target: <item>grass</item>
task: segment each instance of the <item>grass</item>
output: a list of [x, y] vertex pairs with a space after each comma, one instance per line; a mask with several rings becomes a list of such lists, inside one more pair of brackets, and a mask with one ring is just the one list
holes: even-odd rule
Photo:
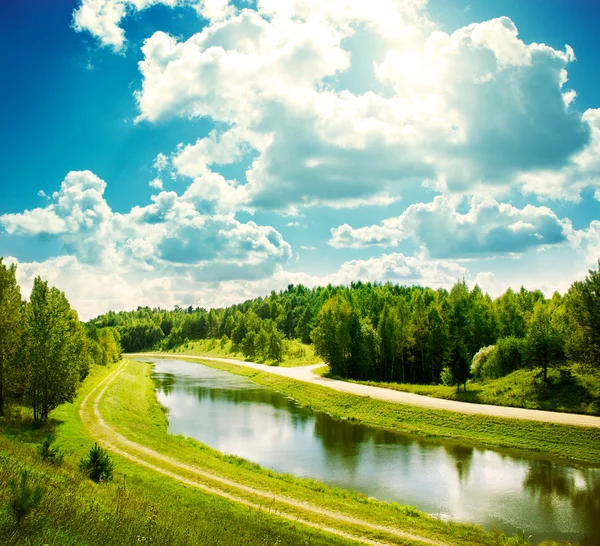
[[[54, 412], [52, 421], [42, 428], [34, 426], [26, 412], [0, 421], [0, 543], [4, 545], [38, 544], [75, 545], [172, 544], [225, 545], [254, 544], [258, 545], [311, 544], [325, 545], [332, 543], [332, 536], [284, 521], [272, 514], [254, 511], [232, 502], [185, 487], [114, 455], [116, 473], [113, 483], [98, 485], [83, 477], [76, 467], [78, 462], [94, 443], [83, 428], [77, 409], [82, 397], [111, 370], [97, 367], [91, 377], [87, 379], [75, 404], [62, 406]], [[31, 482], [42, 486], [44, 495], [41, 506], [17, 526], [7, 508], [9, 488], [5, 486], [9, 479], [18, 477], [23, 467], [30, 470]], [[49, 430], [53, 430], [66, 455], [64, 465], [57, 467], [42, 463], [35, 449]], [[336, 538], [335, 543], [346, 544], [345, 540]]]
[[[438, 398], [475, 403], [584, 414], [600, 415], [600, 377], [568, 369], [562, 372], [554, 369], [548, 370], [548, 382], [544, 383], [540, 376], [540, 370], [520, 369], [502, 378], [486, 381], [468, 382], [466, 391], [442, 385], [421, 385], [367, 381], [351, 381], [353, 382]], [[331, 378], [326, 366], [316, 372]]]
[[255, 382], [274, 389], [295, 399], [301, 404], [337, 417], [397, 431], [434, 438], [451, 439], [494, 448], [537, 452], [554, 458], [596, 465], [600, 464], [600, 429], [498, 418], [480, 415], [470, 415], [392, 403], [340, 392], [324, 387], [260, 372], [239, 366], [206, 360], [206, 365], [249, 377]]
[[[205, 356], [231, 358], [241, 360], [247, 360], [240, 350], [234, 350], [230, 341], [221, 348], [220, 340], [214, 339], [205, 339], [201, 340], [189, 341], [172, 350], [163, 352], [178, 354], [186, 354], [194, 356]], [[322, 362], [322, 358], [316, 355], [312, 345], [303, 344], [297, 340], [284, 340], [284, 358], [281, 363], [277, 363], [257, 357], [252, 361], [283, 367], [291, 367], [315, 364]]]

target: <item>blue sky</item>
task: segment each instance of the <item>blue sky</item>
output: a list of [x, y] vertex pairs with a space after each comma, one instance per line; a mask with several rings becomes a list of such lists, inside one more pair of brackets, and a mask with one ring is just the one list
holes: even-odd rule
[[497, 296], [509, 286], [563, 291], [598, 261], [600, 250], [600, 84], [596, 28], [600, 9], [594, 1], [382, 0], [276, 0], [232, 3], [225, 0], [10, 0], [0, 5], [0, 59], [7, 83], [0, 89], [2, 169], [0, 209], [0, 255], [19, 263], [19, 279], [26, 294], [37, 273], [64, 290], [84, 319], [111, 309], [128, 309], [143, 305], [225, 305], [301, 282], [309, 285], [367, 280], [447, 287], [462, 277]]

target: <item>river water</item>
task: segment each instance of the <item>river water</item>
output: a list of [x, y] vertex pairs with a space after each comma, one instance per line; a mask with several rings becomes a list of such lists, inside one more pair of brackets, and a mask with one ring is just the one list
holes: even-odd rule
[[145, 359], [153, 364], [152, 376], [160, 402], [169, 409], [169, 433], [189, 436], [222, 452], [239, 456], [279, 472], [318, 479], [337, 487], [357, 490], [377, 499], [407, 504], [439, 517], [480, 524], [489, 529], [493, 527], [512, 533], [523, 530], [536, 544], [545, 539], [578, 541], [583, 545], [600, 545], [600, 469], [570, 466], [541, 457], [473, 447], [453, 442], [427, 440], [414, 435], [402, 434], [331, 418], [328, 414], [313, 411], [274, 391], [260, 386], [246, 378], [194, 363], [165, 359]]

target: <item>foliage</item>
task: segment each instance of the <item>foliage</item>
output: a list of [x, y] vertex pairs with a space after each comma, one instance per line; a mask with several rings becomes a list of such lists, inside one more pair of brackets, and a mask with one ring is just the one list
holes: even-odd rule
[[50, 463], [50, 464], [59, 465], [63, 464], [64, 459], [64, 455], [59, 447], [53, 445], [54, 439], [53, 435], [49, 433], [44, 438], [42, 442], [38, 447], [38, 453], [42, 461]]
[[507, 375], [518, 369], [522, 368], [526, 362], [527, 344], [526, 340], [513, 337], [508, 337], [504, 338], [500, 338], [497, 343], [490, 352], [485, 362], [480, 370], [480, 377], [487, 379], [496, 379]]
[[495, 345], [490, 345], [479, 350], [473, 357], [471, 365], [471, 375], [476, 378], [480, 377], [482, 373], [482, 370], [490, 356], [495, 349]]
[[9, 486], [11, 494], [9, 504], [10, 510], [18, 526], [22, 521], [32, 510], [36, 509], [40, 506], [43, 496], [43, 491], [40, 486], [33, 487], [28, 484], [29, 478], [29, 472], [26, 470], [22, 470], [19, 481], [13, 478], [9, 479]]
[[[285, 344], [296, 340], [314, 344], [315, 350], [331, 367], [332, 373], [342, 378], [435, 385], [440, 383], [442, 369], [447, 366], [461, 385], [469, 375], [474, 356], [484, 347], [496, 346], [481, 354], [473, 370], [476, 378], [498, 378], [524, 367], [535, 366], [542, 370], [560, 363], [559, 352], [548, 358], [540, 356], [541, 308], [549, 318], [555, 347], [562, 346], [564, 355], [570, 360], [597, 370], [600, 352], [600, 277], [597, 271], [591, 271], [585, 281], [574, 284], [565, 297], [556, 294], [548, 300], [540, 290], [509, 290], [494, 300], [477, 286], [469, 288], [464, 280], [456, 282], [451, 290], [355, 282], [347, 286], [328, 286], [309, 289], [302, 285], [289, 285], [287, 289], [225, 308], [207, 310], [191, 307], [170, 310], [142, 307], [130, 312], [108, 313], [90, 322], [95, 328], [113, 328], [120, 333], [124, 351], [147, 349], [180, 350], [186, 343], [207, 339], [230, 339], [232, 354], [243, 350], [244, 358], [278, 362], [285, 359]], [[284, 348], [279, 352], [279, 338]], [[533, 323], [534, 333], [529, 335]]]
[[108, 454], [96, 443], [95, 443], [86, 457], [82, 458], [79, 464], [79, 468], [93, 481], [97, 483], [111, 481], [113, 477], [113, 472], [114, 466]]
[[9, 377], [16, 364], [22, 335], [22, 322], [23, 306], [19, 286], [16, 280], [16, 265], [6, 266], [0, 257], [0, 415], [4, 415], [4, 409], [6, 394], [10, 387]]
[[543, 369], [543, 374], [544, 382], [547, 382], [547, 372], [549, 366], [559, 364], [565, 360], [565, 341], [561, 332], [552, 319], [549, 308], [539, 301], [535, 306], [528, 336], [527, 337], [527, 352], [528, 358], [531, 363], [535, 363]]

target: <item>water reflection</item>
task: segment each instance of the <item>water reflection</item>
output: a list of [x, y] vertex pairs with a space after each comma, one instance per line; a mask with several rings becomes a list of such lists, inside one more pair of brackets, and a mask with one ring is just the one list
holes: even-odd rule
[[160, 402], [169, 408], [170, 432], [193, 437], [223, 452], [235, 454], [281, 472], [320, 479], [335, 486], [354, 489], [377, 498], [409, 504], [427, 512], [514, 532], [521, 528], [537, 542], [546, 539], [578, 541], [584, 545], [598, 544], [600, 535], [600, 470], [574, 468], [539, 458], [528, 458], [504, 452], [479, 449], [455, 443], [428, 440], [418, 436], [401, 434], [335, 419], [324, 413], [313, 412], [276, 392], [259, 386], [245, 378], [196, 364], [175, 360], [154, 360], [153, 377]]

